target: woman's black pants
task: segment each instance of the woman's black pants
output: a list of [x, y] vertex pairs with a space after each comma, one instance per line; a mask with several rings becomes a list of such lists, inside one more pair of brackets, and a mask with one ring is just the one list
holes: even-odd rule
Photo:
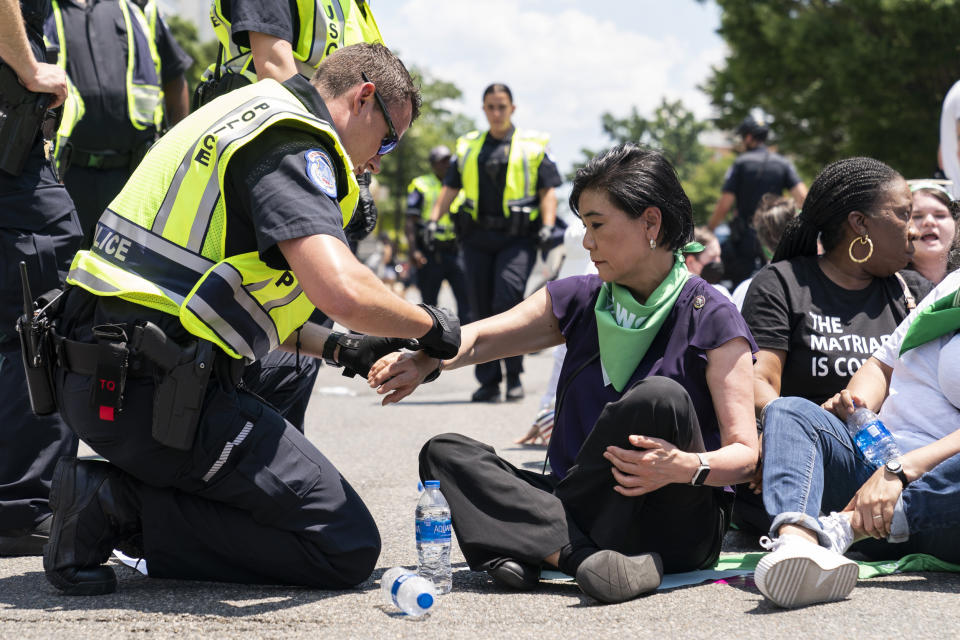
[[563, 479], [520, 469], [499, 457], [491, 447], [459, 434], [441, 434], [426, 443], [420, 453], [420, 478], [440, 480], [441, 489], [451, 507], [453, 525], [461, 549], [472, 570], [485, 570], [494, 561], [506, 557], [536, 564], [568, 544], [587, 544], [631, 555], [658, 551], [666, 572], [692, 571], [715, 565], [732, 504], [732, 496], [721, 488], [671, 484], [643, 496], [627, 497], [615, 491], [611, 465], [602, 455], [609, 445], [633, 449], [627, 438], [633, 434], [662, 438], [689, 452], [704, 451], [698, 420], [688, 393], [675, 381], [662, 377], [650, 377], [636, 384], [621, 399], [606, 406], [577, 455], [575, 463]]

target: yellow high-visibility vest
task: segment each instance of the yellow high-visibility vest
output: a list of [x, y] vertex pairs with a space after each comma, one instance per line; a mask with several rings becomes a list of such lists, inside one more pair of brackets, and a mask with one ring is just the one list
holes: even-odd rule
[[[297, 0], [299, 27], [295, 42], [291, 43], [293, 54], [299, 73], [309, 78], [323, 59], [338, 48], [363, 42], [383, 44], [383, 40], [371, 10], [364, 0]], [[258, 80], [252, 68], [252, 56], [249, 48], [236, 45], [231, 37], [231, 22], [224, 16], [223, 0], [211, 0], [210, 18], [216, 35], [224, 50], [225, 66], [228, 71], [245, 75], [252, 83]], [[213, 75], [213, 64], [205, 73], [205, 79]]]
[[[529, 130], [515, 129], [511, 138], [502, 208], [504, 217], [508, 218], [512, 215], [527, 215], [531, 221], [539, 217], [539, 198], [537, 192], [538, 170], [545, 156], [549, 138], [547, 134]], [[456, 211], [469, 214], [476, 220], [479, 191], [479, 177], [478, 156], [488, 132], [473, 131], [457, 139], [457, 160], [461, 178], [462, 188], [461, 192], [462, 200]]]
[[[421, 219], [425, 222], [430, 222], [430, 214], [442, 189], [442, 181], [431, 173], [414, 178], [408, 186], [408, 194], [416, 190], [422, 194], [423, 200]], [[438, 222], [439, 229], [435, 236], [436, 240], [443, 242], [454, 240], [455, 235], [449, 211], [443, 212]]]
[[[125, 0], [121, 0], [117, 3], [122, 15], [127, 43], [126, 90], [128, 116], [133, 127], [139, 130], [153, 129], [159, 131], [162, 125], [164, 110], [161, 82], [161, 62], [156, 46], [156, 5], [151, 1], [146, 7], [148, 14], [144, 14], [138, 6]], [[68, 94], [54, 142], [54, 157], [59, 164], [73, 130], [85, 113], [84, 101], [68, 77]], [[68, 56], [67, 40], [65, 36], [62, 13], [58, 0], [52, 0], [52, 11], [45, 24], [44, 35], [47, 45], [59, 46], [57, 65], [66, 71]]]
[[99, 296], [114, 296], [177, 316], [188, 332], [216, 344], [233, 357], [254, 361], [278, 346], [307, 320], [314, 308], [292, 272], [269, 268], [255, 251], [233, 256], [224, 252], [229, 219], [223, 181], [231, 156], [271, 127], [279, 125], [306, 130], [337, 152], [328, 158], [337, 165], [333, 173], [346, 175], [346, 193], [339, 200], [345, 228], [355, 208], [360, 193], [351, 163], [333, 126], [309, 112], [293, 93], [271, 79], [223, 95], [184, 119], [154, 145], [121, 191], [98, 221], [91, 250], [77, 252], [66, 281]]

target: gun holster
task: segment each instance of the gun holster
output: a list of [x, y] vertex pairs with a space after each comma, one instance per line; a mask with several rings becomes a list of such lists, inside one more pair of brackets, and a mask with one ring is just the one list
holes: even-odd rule
[[196, 340], [186, 347], [182, 347], [172, 340], [158, 327], [147, 321], [143, 326], [135, 327], [133, 345], [136, 350], [154, 363], [157, 367], [152, 423], [152, 436], [159, 443], [175, 449], [188, 450], [192, 448], [198, 426], [206, 389], [213, 366], [214, 356], [213, 344], [205, 340]]

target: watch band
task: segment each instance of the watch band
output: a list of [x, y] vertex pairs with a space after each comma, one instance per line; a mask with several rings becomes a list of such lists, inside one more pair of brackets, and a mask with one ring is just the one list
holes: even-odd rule
[[324, 343], [322, 353], [323, 360], [328, 364], [332, 366], [342, 366], [334, 360], [334, 353], [339, 341], [343, 334], [338, 332], [331, 332]]
[[690, 482], [690, 485], [695, 486], [703, 486], [710, 472], [710, 466], [701, 453], [696, 452], [699, 462], [699, 466], [693, 476]]
[[884, 466], [887, 471], [897, 476], [901, 482], [903, 488], [907, 488], [910, 482], [902, 468], [902, 464], [897, 460], [893, 460], [886, 463]]

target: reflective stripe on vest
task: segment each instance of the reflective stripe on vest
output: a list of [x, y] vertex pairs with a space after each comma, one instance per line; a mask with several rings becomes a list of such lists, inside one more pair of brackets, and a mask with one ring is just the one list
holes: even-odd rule
[[[160, 77], [161, 64], [155, 41], [155, 35], [139, 7], [124, 0], [117, 3], [124, 21], [127, 50], [127, 60], [125, 81], [128, 116], [133, 127], [139, 130], [154, 129], [159, 130], [163, 120], [163, 99]], [[58, 0], [52, 0], [52, 10], [44, 27], [44, 34], [49, 43], [60, 46], [58, 65], [67, 69], [67, 47], [61, 11]], [[75, 92], [79, 107], [69, 114], [65, 113], [58, 134], [68, 138], [84, 111], [81, 97]]]
[[257, 252], [225, 256], [225, 242], [228, 219], [222, 184], [232, 155], [270, 127], [280, 124], [306, 130], [319, 137], [337, 152], [330, 157], [346, 177], [346, 193], [339, 203], [346, 227], [358, 199], [359, 189], [346, 154], [333, 127], [308, 111], [292, 93], [271, 79], [229, 93], [198, 110], [169, 131], [148, 153], [129, 181], [98, 221], [91, 250], [78, 252], [66, 280], [97, 295], [115, 296], [175, 315], [190, 333], [213, 342], [233, 357], [254, 361], [279, 345], [294, 330], [302, 325], [314, 309], [292, 272], [273, 269], [262, 262]]
[[[67, 95], [63, 107], [60, 122], [53, 141], [53, 156], [58, 168], [62, 170], [61, 163], [73, 130], [85, 113], [85, 106], [81, 96], [69, 77], [67, 75]], [[66, 42], [61, 14], [59, 10], [51, 13], [44, 26], [44, 39], [47, 47], [55, 46], [59, 47], [57, 64], [61, 69], [66, 70]]]
[[[364, 42], [383, 44], [383, 40], [369, 5], [363, 0], [297, 0], [299, 30], [291, 44], [294, 60], [299, 72], [309, 78], [323, 59], [338, 48]], [[248, 47], [241, 47], [233, 43], [231, 23], [225, 16], [222, 5], [225, 0], [212, 0], [210, 14], [211, 22], [217, 37], [227, 54], [225, 66], [229, 71], [245, 75], [252, 83], [257, 81], [256, 75], [252, 68], [252, 56]], [[204, 77], [212, 76], [212, 64]]]
[[[421, 213], [421, 219], [427, 223], [430, 219], [430, 214], [442, 189], [442, 182], [433, 173], [423, 175], [413, 179], [408, 187], [408, 194], [416, 190], [422, 194], [423, 202]], [[444, 242], [455, 239], [452, 222], [449, 211], [442, 214], [438, 221], [439, 229], [435, 236], [436, 240]]]
[[[515, 129], [511, 139], [506, 178], [504, 187], [502, 208], [504, 216], [508, 218], [513, 214], [526, 215], [531, 221], [539, 217], [539, 198], [536, 190], [538, 170], [545, 156], [549, 136], [538, 132]], [[462, 194], [463, 199], [457, 210], [467, 212], [476, 220], [479, 191], [479, 177], [478, 156], [488, 133], [474, 131], [459, 138], [457, 142], [458, 167], [461, 174]]]

